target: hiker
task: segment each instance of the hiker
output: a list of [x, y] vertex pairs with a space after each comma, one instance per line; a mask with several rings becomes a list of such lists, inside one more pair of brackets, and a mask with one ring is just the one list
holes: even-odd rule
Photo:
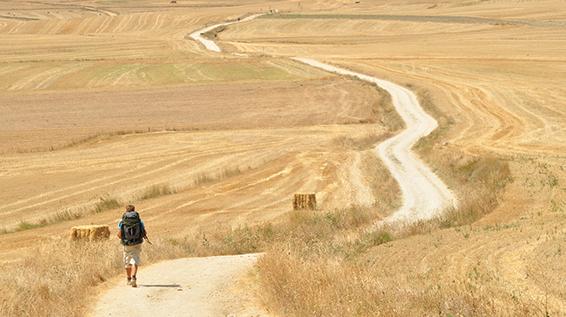
[[141, 263], [140, 256], [142, 243], [144, 239], [147, 239], [147, 235], [143, 221], [141, 221], [139, 214], [133, 205], [126, 206], [126, 211], [123, 215], [121, 220], [118, 225], [119, 230], [118, 235], [124, 248], [123, 251], [123, 257], [127, 278], [127, 284], [133, 287], [137, 287], [137, 280], [136, 275], [138, 267]]

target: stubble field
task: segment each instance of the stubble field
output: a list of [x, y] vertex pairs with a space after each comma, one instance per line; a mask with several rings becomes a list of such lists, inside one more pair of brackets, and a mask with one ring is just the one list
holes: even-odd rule
[[[259, 264], [265, 304], [280, 314], [305, 315], [313, 311], [323, 315], [344, 315], [353, 310], [363, 315], [381, 310], [382, 314], [561, 315], [566, 309], [564, 254], [566, 215], [566, 12], [563, 1], [463, 1], [439, 3], [405, 0], [393, 4], [382, 1], [261, 2], [251, 1], [221, 2], [178, 1], [177, 5], [156, 1], [55, 1], [47, 3], [6, 1], [0, 4], [0, 42], [11, 44], [0, 47], [0, 225], [0, 259], [9, 273], [40, 243], [54, 243], [74, 224], [105, 223], [114, 226], [124, 202], [139, 205], [153, 235], [176, 238], [242, 225], [285, 222], [294, 192], [318, 192], [322, 211], [356, 206], [371, 207], [381, 218], [401, 203], [397, 186], [372, 151], [374, 144], [402, 128], [385, 92], [357, 80], [332, 75], [287, 59], [296, 56], [311, 57], [403, 84], [416, 92], [424, 108], [439, 121], [439, 129], [417, 145], [417, 152], [454, 191], [463, 203], [450, 225], [424, 224], [412, 234], [399, 234], [399, 239], [361, 250], [353, 259], [337, 251], [338, 241], [352, 239], [352, 231], [340, 232], [330, 246], [293, 241], [265, 248], [271, 253]], [[271, 9], [282, 12], [231, 26], [215, 35], [227, 54], [213, 55], [185, 36], [207, 24]], [[321, 285], [318, 298], [307, 286]], [[346, 293], [358, 302], [339, 301]]]

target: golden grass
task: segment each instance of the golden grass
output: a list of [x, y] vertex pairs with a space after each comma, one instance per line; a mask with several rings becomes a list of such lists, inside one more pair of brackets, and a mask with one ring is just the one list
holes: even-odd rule
[[[550, 315], [544, 304], [516, 299], [512, 305], [505, 305], [497, 300], [497, 288], [491, 287], [489, 268], [476, 266], [466, 280], [458, 280], [451, 284], [442, 284], [426, 273], [403, 276], [389, 274], [396, 269], [374, 261], [367, 255], [379, 252], [395, 239], [438, 232], [444, 228], [473, 223], [497, 206], [506, 187], [513, 179], [506, 159], [498, 156], [479, 154], [473, 155], [438, 145], [453, 120], [431, 110], [430, 102], [421, 96], [422, 103], [442, 123], [439, 130], [418, 145], [418, 151], [450, 185], [460, 193], [460, 209], [448, 211], [439, 218], [402, 227], [389, 228], [356, 234], [375, 220], [375, 214], [367, 209], [317, 213], [291, 213], [287, 222], [280, 225], [265, 224], [257, 227], [219, 228], [212, 231], [180, 239], [156, 240], [155, 248], [146, 248], [144, 255], [150, 263], [161, 259], [192, 255], [230, 254], [264, 250], [269, 251], [259, 264], [265, 299], [273, 309], [285, 315], [308, 316], [398, 315], [487, 316], [513, 315], [517, 316]], [[84, 303], [93, 285], [119, 273], [121, 269], [118, 243], [76, 244], [57, 240], [39, 247], [35, 254], [16, 264], [4, 264], [0, 274], [0, 315], [82, 316], [86, 307], [75, 303]], [[469, 37], [447, 36], [442, 32], [433, 37], [424, 56], [437, 56], [440, 51], [457, 51], [456, 57], [462, 54], [481, 57], [498, 56], [502, 53], [492, 46], [474, 45], [471, 50], [461, 48], [462, 39]], [[357, 58], [375, 50], [384, 56], [413, 56], [418, 49], [408, 43], [384, 39], [367, 43], [379, 43], [380, 49], [359, 47]], [[513, 55], [532, 54], [533, 46], [520, 38], [535, 38], [522, 27], [510, 35], [516, 36]], [[486, 39], [497, 39], [493, 45], [510, 45], [509, 40], [501, 41], [501, 33], [477, 32], [477, 37], [469, 32], [471, 39], [465, 43], [485, 43]], [[327, 37], [318, 37], [327, 44], [321, 47], [326, 55], [337, 50], [338, 57], [342, 49], [351, 50], [336, 37], [338, 45], [330, 47]], [[167, 193], [170, 189], [156, 185], [140, 196], [150, 198]], [[158, 77], [148, 77], [151, 81], [165, 84], [165, 73], [159, 64], [152, 72]], [[213, 65], [204, 72], [218, 79], [227, 77]], [[549, 175], [544, 185], [555, 189], [560, 185], [558, 177]], [[126, 75], [124, 84], [134, 86], [144, 82], [136, 75], [129, 79]], [[255, 76], [255, 72], [243, 69], [233, 81]], [[196, 182], [201, 184], [216, 180], [216, 175], [203, 174]], [[553, 212], [562, 213], [563, 201], [551, 200]], [[58, 220], [72, 219], [76, 214], [67, 211], [54, 216]], [[351, 149], [353, 142], [348, 138], [340, 138], [335, 142]], [[22, 221], [18, 226], [27, 229], [41, 225]], [[304, 43], [312, 43], [318, 39], [302, 35]], [[108, 79], [128, 73], [130, 69], [124, 68]], [[374, 140], [369, 138], [356, 149], [363, 149]], [[359, 18], [359, 13], [332, 17]], [[335, 32], [326, 24], [322, 24], [325, 32]], [[265, 75], [270, 78], [280, 73], [268, 71]], [[31, 80], [25, 88], [36, 87]], [[100, 208], [113, 202], [101, 202]], [[101, 80], [101, 86], [109, 85], [107, 81]], [[285, 51], [278, 43], [277, 51]], [[556, 50], [543, 56], [560, 53]], [[114, 65], [104, 72], [113, 72]], [[446, 26], [446, 32], [456, 28]], [[344, 36], [350, 43], [352, 36]], [[293, 45], [293, 56], [298, 53]], [[542, 50], [547, 45], [537, 45]]]
[[[52, 241], [35, 247], [21, 262], [0, 264], [0, 293], [2, 297], [0, 303], [0, 316], [83, 316], [88, 308], [94, 287], [117, 275], [122, 272], [121, 247], [117, 239], [95, 242], [75, 242], [57, 238]], [[150, 264], [161, 260], [192, 256], [237, 254], [257, 251], [273, 240], [274, 232], [271, 223], [260, 226], [235, 228], [220, 227], [207, 234], [203, 233], [181, 239], [155, 239], [152, 245], [144, 245], [142, 257], [145, 263]], [[280, 230], [278, 234], [280, 238], [285, 233]], [[140, 277], [144, 276], [142, 271]]]
[[223, 168], [220, 172], [216, 173], [202, 173], [198, 175], [194, 181], [194, 186], [198, 186], [219, 181], [235, 176], [240, 175], [243, 171], [239, 166], [234, 168]]
[[[57, 238], [52, 241], [36, 247], [20, 262], [3, 264], [0, 276], [0, 292], [3, 296], [0, 308], [1, 316], [83, 316], [87, 309], [93, 288], [121, 272], [122, 268], [120, 246], [117, 240], [112, 240], [89, 243], [85, 242], [74, 242]], [[275, 241], [282, 241], [289, 233], [296, 239], [305, 239], [312, 242], [321, 237], [329, 238], [333, 236], [335, 230], [366, 223], [372, 218], [369, 212], [358, 210], [354, 212], [339, 212], [314, 214], [300, 213], [291, 213], [290, 220], [282, 225], [265, 224], [252, 227], [243, 226], [237, 228], [219, 227], [205, 233], [201, 233], [179, 239], [156, 239], [151, 246], [145, 244], [143, 254], [144, 263], [153, 263], [160, 260], [191, 256], [202, 256], [249, 253], [264, 250]]]
[[92, 291], [91, 286], [95, 285], [116, 274], [119, 266], [119, 259], [118, 249], [107, 242], [87, 244], [62, 241], [56, 241], [36, 248], [34, 255], [28, 257], [20, 263], [5, 264], [0, 275], [0, 286], [4, 300], [0, 303], [2, 315], [7, 316], [80, 316], [85, 307], [76, 307], [78, 303], [83, 303], [82, 298]]
[[105, 196], [102, 196], [91, 208], [84, 211], [73, 211], [69, 209], [61, 210], [50, 216], [44, 218], [36, 222], [20, 221], [16, 227], [11, 229], [4, 228], [0, 231], [0, 235], [10, 233], [33, 229], [68, 221], [79, 219], [91, 214], [97, 214], [111, 209], [115, 209], [123, 205], [117, 199]]
[[36, 222], [20, 221], [16, 227], [12, 229], [8, 229], [4, 228], [0, 230], [0, 234], [4, 234], [16, 232], [38, 228], [58, 223], [82, 218], [88, 215], [100, 213], [105, 211], [118, 208], [122, 206], [121, 202], [114, 198], [106, 196], [101, 196], [94, 204], [91, 208], [83, 211], [73, 211], [69, 209], [61, 210], [50, 216], [44, 218]]
[[[376, 231], [362, 231], [376, 220], [377, 212], [369, 209], [354, 208], [329, 212], [290, 212], [288, 220], [276, 225], [269, 223], [252, 227], [244, 226], [233, 229], [227, 226], [178, 239], [157, 239], [152, 246], [144, 247], [144, 259], [146, 263], [178, 257], [235, 254], [263, 251], [268, 252], [259, 262], [259, 270], [264, 299], [277, 311], [286, 316], [335, 316], [380, 314], [384, 316], [421, 312], [425, 314], [438, 311], [445, 313], [464, 312], [477, 315], [501, 312], [501, 307], [488, 300], [488, 294], [472, 288], [471, 284], [462, 289], [438, 289], [431, 280], [420, 278], [413, 282], [423, 283], [412, 288], [400, 288], [395, 280], [387, 275], [387, 269], [365, 260], [365, 255], [375, 247], [406, 236], [426, 232], [423, 228], [437, 228], [445, 223], [456, 225], [452, 215], [426, 223], [400, 228], [382, 228]], [[0, 275], [0, 292], [5, 295], [1, 311], [9, 316], [82, 316], [86, 310], [92, 287], [121, 272], [120, 249], [117, 241], [107, 241], [96, 243], [74, 243], [57, 240], [38, 247], [21, 263], [5, 264]], [[500, 181], [492, 171], [481, 172], [488, 166], [500, 166], [489, 161], [477, 160], [458, 170], [467, 175], [474, 175], [478, 182], [494, 179], [484, 183], [494, 186]], [[533, 312], [536, 307], [520, 302], [514, 313]], [[168, 187], [150, 187], [147, 196], [167, 192]]]
[[43, 145], [39, 147], [25, 148], [17, 148], [12, 151], [6, 150], [3, 152], [10, 153], [10, 152], [24, 154], [22, 153], [50, 152], [62, 150], [88, 144], [93, 144], [97, 142], [101, 142], [119, 136], [150, 133], [169, 132], [185, 131], [189, 132], [199, 130], [194, 128], [173, 128], [153, 129], [149, 127], [145, 129], [122, 130], [105, 132], [94, 133], [90, 135], [74, 139], [66, 143], [57, 145]]
[[[380, 251], [375, 247], [392, 241], [443, 229], [470, 224], [495, 209], [506, 186], [512, 179], [508, 162], [492, 156], [474, 156], [438, 147], [439, 141], [452, 122], [436, 110], [441, 126], [439, 130], [418, 144], [417, 149], [452, 187], [457, 189], [460, 207], [456, 210], [449, 210], [434, 219], [410, 224], [384, 226], [370, 231], [366, 229], [372, 217], [362, 217], [363, 221], [347, 221], [356, 214], [338, 217], [334, 213], [321, 216], [303, 214], [301, 222], [308, 229], [302, 230], [293, 227], [285, 238], [269, 246], [267, 254], [259, 262], [259, 275], [265, 303], [283, 316], [406, 316], [439, 314], [443, 316], [476, 316], [513, 315], [525, 316], [546, 311], [538, 302], [531, 303], [517, 299], [512, 309], [493, 299], [492, 288], [483, 288], [470, 281], [454, 281], [453, 287], [446, 288], [429, 276], [406, 276], [406, 280], [400, 281], [398, 274], [390, 275], [392, 269], [375, 264], [368, 255]], [[431, 111], [432, 102], [421, 96], [424, 107]], [[331, 220], [331, 230], [318, 217]]]
[[[447, 155], [442, 151], [434, 151], [442, 129], [417, 147], [441, 171], [443, 179], [450, 179], [452, 186], [467, 191], [459, 210], [450, 212], [437, 219], [402, 227], [382, 228], [376, 231], [365, 231], [377, 218], [378, 211], [358, 208], [328, 212], [291, 212], [287, 221], [276, 225], [268, 223], [252, 227], [220, 227], [183, 238], [156, 240], [154, 246], [145, 248], [144, 255], [147, 263], [175, 257], [233, 254], [268, 251], [259, 264], [259, 273], [265, 298], [272, 308], [284, 315], [314, 316], [372, 315], [376, 312], [389, 315], [442, 312], [447, 314], [457, 312], [479, 313], [496, 312], [500, 307], [487, 301], [488, 295], [463, 284], [458, 285], [464, 289], [453, 290], [436, 289], [431, 279], [412, 277], [416, 280], [402, 284], [405, 288], [398, 287], [398, 282], [387, 275], [387, 270], [365, 260], [365, 256], [377, 246], [412, 235], [425, 233], [445, 227], [471, 223], [495, 207], [498, 195], [510, 180], [510, 173], [506, 162], [490, 157], [470, 157], [460, 154]], [[0, 279], [6, 300], [2, 302], [2, 312], [13, 315], [81, 316], [87, 309], [86, 305], [77, 307], [77, 303], [86, 303], [93, 286], [121, 272], [119, 243], [110, 241], [92, 244], [74, 244], [57, 240], [37, 248], [23, 263], [35, 263], [36, 269], [29, 269], [19, 264], [6, 264]], [[336, 138], [333, 144], [364, 151], [378, 140], [370, 135], [359, 139]], [[140, 199], [149, 199], [176, 191], [164, 183], [149, 187], [138, 195]], [[195, 186], [241, 174], [241, 169], [223, 170], [216, 174], [197, 177]], [[119, 202], [107, 196], [94, 205], [93, 212], [115, 207]], [[40, 311], [23, 312], [20, 308], [25, 304], [44, 308]], [[61, 221], [76, 215], [68, 214], [56, 218]], [[385, 195], [395, 195], [395, 191], [384, 191]], [[394, 121], [390, 129], [394, 130], [399, 127]], [[422, 283], [412, 288], [407, 287], [415, 282]]]
[[178, 191], [170, 186], [171, 185], [165, 184], [159, 184], [157, 185], [153, 185], [149, 187], [143, 192], [142, 193], [139, 198], [141, 200], [145, 200], [163, 196], [173, 194], [177, 192]]
[[[374, 218], [367, 214], [360, 216], [359, 211], [349, 211], [345, 214], [300, 215], [301, 224], [289, 229], [288, 234], [282, 239], [269, 246], [267, 254], [261, 258], [258, 265], [263, 299], [272, 309], [284, 316], [420, 316], [430, 315], [453, 316], [529, 316], [545, 313], [544, 303], [526, 301], [518, 297], [512, 307], [497, 301], [496, 294], [485, 279], [489, 272], [479, 272], [482, 268], [477, 267], [472, 280], [458, 280], [448, 287], [427, 274], [404, 276], [405, 280], [399, 280], [399, 274], [390, 274], [394, 268], [381, 265], [368, 256], [374, 252], [379, 252], [378, 246], [414, 235], [424, 234], [449, 226], [463, 225], [471, 222], [494, 206], [495, 195], [484, 199], [466, 199], [461, 213], [454, 211], [434, 219], [405, 226], [388, 226], [372, 231], [365, 231], [366, 225]], [[481, 192], [487, 193], [487, 188], [482, 188]]]
[[[68, 221], [79, 219], [95, 214], [101, 213], [108, 210], [117, 209], [123, 205], [122, 201], [116, 198], [105, 195], [98, 198], [98, 199], [92, 206], [76, 210], [66, 209], [59, 211], [52, 215], [44, 218], [36, 222], [20, 221], [16, 227], [11, 229], [4, 228], [0, 229], [0, 235], [10, 233], [33, 229]], [[176, 193], [177, 189], [173, 188], [167, 184], [156, 184], [146, 188], [140, 193], [135, 195], [135, 199], [129, 199], [132, 201], [142, 201]]]
[[445, 316], [523, 316], [544, 315], [545, 308], [537, 303], [524, 302], [519, 300], [511, 307], [499, 305], [488, 288], [480, 288], [471, 283], [459, 283], [447, 288], [424, 276], [407, 276], [405, 280], [399, 280], [397, 275], [393, 276], [389, 275], [390, 268], [380, 267], [379, 263], [359, 260], [350, 261], [333, 258], [326, 256], [304, 257], [299, 250], [290, 253], [274, 252], [260, 259], [259, 268], [262, 272], [261, 279], [263, 288], [269, 290], [265, 295], [267, 301], [277, 308], [277, 312], [285, 316], [430, 316], [434, 315]]
[[[36, 247], [33, 253], [21, 262], [5, 264], [0, 275], [0, 288], [3, 299], [0, 303], [0, 311], [3, 316], [84, 316], [87, 306], [86, 298], [92, 294], [93, 286], [97, 285], [118, 274], [122, 268], [120, 249], [117, 241], [107, 241], [91, 243], [56, 240], [44, 245]], [[163, 259], [185, 256], [182, 248], [156, 240], [153, 246], [144, 248], [144, 259], [151, 263]]]

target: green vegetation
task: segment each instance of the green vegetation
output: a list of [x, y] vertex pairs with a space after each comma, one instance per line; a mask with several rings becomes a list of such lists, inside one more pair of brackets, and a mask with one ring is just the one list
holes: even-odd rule
[[25, 221], [21, 221], [18, 225], [16, 231], [20, 231], [32, 229], [37, 228], [42, 226], [42, 224], [40, 223], [30, 223]]

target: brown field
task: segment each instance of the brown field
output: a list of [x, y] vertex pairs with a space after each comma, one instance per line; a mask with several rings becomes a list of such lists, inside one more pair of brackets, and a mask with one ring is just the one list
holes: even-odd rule
[[[203, 7], [198, 15], [188, 8], [159, 5], [149, 12], [142, 6], [129, 2], [99, 10], [117, 10], [118, 15], [73, 8], [66, 4], [53, 4], [54, 8], [19, 7], [3, 14], [35, 18], [31, 20], [4, 19], [1, 33], [13, 44], [0, 50], [2, 69], [1, 119], [2, 185], [1, 226], [5, 232], [23, 231], [4, 235], [0, 248], [7, 251], [16, 246], [28, 246], [56, 232], [64, 232], [73, 222], [54, 223], [66, 219], [79, 223], [113, 222], [117, 215], [112, 202], [107, 206], [114, 211], [91, 215], [106, 200], [120, 203], [141, 201], [155, 186], [166, 188], [174, 194], [144, 207], [148, 218], [154, 209], [158, 218], [166, 212], [187, 216], [201, 209], [208, 224], [229, 219], [235, 223], [245, 223], [248, 218], [258, 222], [276, 217], [290, 208], [289, 198], [295, 190], [328, 191], [328, 205], [338, 207], [345, 203], [337, 195], [349, 189], [335, 185], [336, 177], [346, 182], [351, 169], [341, 162], [356, 160], [356, 168], [361, 168], [360, 149], [366, 150], [389, 129], [367, 124], [382, 121], [390, 115], [377, 107], [386, 99], [378, 90], [366, 84], [310, 69], [292, 61], [265, 57], [220, 59], [203, 55], [196, 44], [183, 38], [185, 34], [201, 25], [231, 17], [230, 10], [242, 14], [262, 8], [243, 3], [238, 9]], [[60, 6], [63, 18], [55, 19], [43, 15]], [[222, 202], [217, 195], [231, 196], [238, 202]], [[193, 226], [181, 226], [192, 232], [199, 226], [195, 217]], [[98, 49], [108, 37], [117, 42]], [[135, 44], [129, 56], [128, 40]], [[35, 230], [21, 230], [35, 226], [43, 227]], [[160, 225], [155, 223], [153, 230], [159, 232]], [[253, 216], [256, 207], [261, 214]], [[149, 46], [140, 45], [147, 40]]]
[[[218, 83], [213, 86], [215, 96], [211, 98], [211, 86], [206, 84], [137, 90], [61, 92], [7, 93], [0, 96], [0, 102], [6, 114], [1, 118], [0, 151], [7, 153], [57, 149], [96, 137], [134, 131], [143, 132], [165, 130], [210, 130], [271, 128], [328, 124], [346, 124], [374, 122], [378, 119], [372, 108], [379, 96], [372, 88], [355, 82], [337, 78], [320, 78], [316, 80], [277, 81], [270, 83], [244, 82]], [[320, 103], [326, 103], [327, 107], [321, 109]], [[110, 111], [113, 116], [106, 116]]]
[[[114, 225], [125, 202], [138, 205], [152, 235], [179, 239], [270, 221], [290, 233], [260, 246], [269, 253], [259, 264], [258, 280], [265, 305], [281, 315], [315, 316], [374, 315], [535, 316], [561, 316], [566, 310], [564, 242], [566, 219], [566, 15], [564, 1], [395, 1], [272, 1], [180, 1], [176, 6], [164, 1], [69, 1], [33, 2], [5, 1], [0, 4], [0, 43], [0, 75], [0, 251], [1, 281], [22, 287], [33, 278], [28, 271], [15, 282], [9, 279], [20, 263], [26, 263], [38, 244], [50, 250], [73, 225], [97, 223]], [[328, 74], [287, 59], [294, 56], [310, 57], [390, 80], [414, 89], [425, 109], [439, 121], [439, 129], [417, 145], [417, 152], [457, 194], [463, 205], [444, 219], [406, 229], [392, 228], [387, 235], [368, 238], [359, 233], [372, 221], [329, 216], [288, 220], [293, 192], [317, 192], [321, 211], [361, 206], [372, 209], [371, 219], [385, 216], [401, 203], [397, 186], [372, 152], [373, 145], [401, 128], [386, 93], [359, 81]], [[210, 54], [185, 36], [203, 25], [273, 8], [282, 12], [231, 26], [216, 35], [227, 54]], [[0, 307], [9, 311], [21, 301], [43, 301], [40, 288], [27, 297], [12, 297]], [[174, 250], [155, 259], [203, 253]], [[117, 270], [103, 269], [98, 274], [111, 277]], [[257, 247], [239, 249], [235, 252], [257, 251]]]
[[[566, 306], [565, 298], [558, 288], [566, 274], [560, 263], [564, 262], [560, 244], [564, 236], [564, 215], [566, 211], [565, 170], [566, 113], [565, 64], [566, 42], [563, 3], [558, 1], [528, 2], [501, 1], [452, 4], [427, 4], [407, 1], [404, 5], [386, 6], [363, 4], [315, 14], [309, 18], [310, 13], [264, 17], [251, 23], [233, 26], [218, 36], [234, 50], [288, 56], [311, 56], [407, 85], [418, 92], [424, 105], [440, 121], [441, 129], [418, 147], [421, 154], [449, 184], [460, 188], [460, 197], [471, 195], [481, 205], [483, 197], [477, 197], [457, 181], [450, 171], [465, 173], [470, 163], [482, 157], [494, 157], [507, 163], [513, 180], [497, 198], [497, 207], [487, 215], [467, 226], [435, 231], [388, 243], [365, 254], [357, 264], [344, 264], [341, 272], [323, 259], [311, 263], [320, 267], [320, 275], [309, 278], [319, 283], [347, 274], [376, 280], [369, 285], [341, 282], [329, 283], [344, 292], [352, 292], [364, 300], [383, 303], [359, 307], [363, 311], [383, 310], [384, 314], [428, 314], [434, 311], [467, 315], [562, 315]], [[333, 311], [323, 309], [336, 301], [329, 290], [320, 298], [309, 298], [324, 314], [343, 314], [353, 306], [344, 305]], [[290, 276], [265, 268], [267, 277], [304, 284], [308, 272], [293, 272], [304, 277]], [[306, 314], [299, 307], [307, 306], [295, 298], [285, 297], [279, 304], [280, 309]], [[358, 267], [367, 260], [375, 265]], [[466, 182], [473, 182], [475, 171]]]

